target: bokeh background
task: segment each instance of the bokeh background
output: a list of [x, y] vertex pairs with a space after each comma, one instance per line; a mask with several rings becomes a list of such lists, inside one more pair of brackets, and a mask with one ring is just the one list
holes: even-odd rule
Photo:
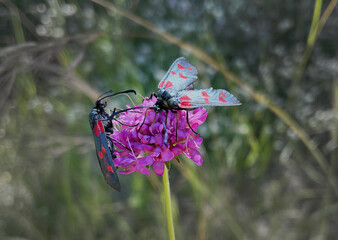
[[[105, 182], [96, 159], [94, 145], [88, 122], [88, 115], [97, 96], [107, 90], [120, 91], [133, 88], [145, 97], [156, 90], [159, 81], [176, 58], [183, 56], [199, 68], [198, 88], [226, 88], [244, 104], [240, 107], [222, 108], [210, 108], [206, 123], [198, 130], [204, 140], [202, 152], [204, 163], [198, 168], [191, 160], [183, 158], [180, 164], [174, 163], [170, 172], [176, 235], [178, 239], [336, 239], [338, 232], [337, 140], [338, 136], [338, 60], [337, 56], [338, 30], [337, 0], [290, 1], [260, 0], [248, 1], [238, 0], [193, 1], [160, 0], [76, 1], [0, 0], [0, 201], [0, 239], [167, 239], [167, 228], [164, 210], [161, 178], [154, 174], [147, 176], [137, 173], [121, 177], [122, 193], [112, 190]], [[127, 97], [110, 100], [110, 108], [132, 104]], [[141, 103], [141, 97], [132, 96], [134, 103]]]

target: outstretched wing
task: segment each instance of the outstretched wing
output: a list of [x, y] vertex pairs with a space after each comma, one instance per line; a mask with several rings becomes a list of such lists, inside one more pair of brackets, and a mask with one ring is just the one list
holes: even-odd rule
[[158, 86], [158, 91], [162, 90], [172, 90], [176, 92], [186, 89], [187, 87], [192, 86], [192, 83], [196, 81], [198, 77], [197, 78], [198, 73], [196, 67], [187, 61], [184, 57], [180, 57], [173, 63], [164, 77], [161, 81]]
[[113, 150], [113, 146], [109, 147], [109, 143], [108, 143], [104, 127], [102, 121], [98, 120], [93, 123], [92, 130], [94, 136], [96, 148], [97, 157], [103, 174], [108, 185], [117, 190], [117, 191], [121, 191], [121, 188], [119, 180], [113, 161], [113, 157], [114, 155]]
[[221, 89], [217, 89], [209, 88], [210, 89], [205, 89], [189, 91], [185, 90], [178, 92], [176, 97], [178, 102], [179, 107], [186, 109], [199, 107], [216, 106], [230, 106], [241, 105], [237, 98], [225, 90]]

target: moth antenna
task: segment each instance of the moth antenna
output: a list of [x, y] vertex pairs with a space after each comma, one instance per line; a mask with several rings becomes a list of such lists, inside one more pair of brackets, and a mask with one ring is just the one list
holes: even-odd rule
[[[129, 93], [133, 93], [136, 94], [136, 91], [131, 89], [129, 90], [127, 90], [113, 94], [108, 95], [98, 99], [98, 100], [102, 100], [109, 97], [113, 97], [117, 95]], [[111, 91], [112, 93], [112, 90]]]
[[100, 98], [106, 94], [111, 93], [112, 93], [112, 89], [109, 90], [105, 92], [100, 95], [99, 96], [97, 99], [98, 102], [100, 100], [98, 99], [103, 100], [101, 99]]
[[123, 112], [126, 112], [131, 110], [145, 108], [143, 107], [136, 107], [132, 108], [129, 108], [121, 110], [116, 112], [112, 115], [109, 117], [105, 119], [100, 119], [100, 121], [108, 121], [114, 119], [114, 116], [119, 114]]
[[139, 124], [133, 125], [131, 125], [125, 124], [115, 118], [111, 119], [114, 120], [121, 124], [121, 125], [131, 127], [135, 127]]
[[[144, 112], [136, 111], [131, 111], [129, 112], [136, 113], [142, 113]], [[114, 108], [119, 111], [124, 109], [118, 108]], [[148, 108], [149, 110], [149, 107], [141, 107], [144, 108]]]

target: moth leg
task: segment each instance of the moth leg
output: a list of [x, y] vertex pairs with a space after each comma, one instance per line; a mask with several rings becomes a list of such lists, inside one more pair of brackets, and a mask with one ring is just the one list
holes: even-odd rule
[[157, 113], [156, 111], [155, 114], [153, 121], [151, 125], [152, 128], [154, 124], [156, 119]]
[[166, 110], [165, 124], [166, 126], [167, 124], [167, 122], [168, 110]]
[[114, 146], [113, 142], [111, 138], [107, 138], [108, 142], [107, 140], [108, 144], [108, 147], [112, 157], [114, 160], [116, 158]]
[[178, 134], [177, 136], [178, 126], [178, 121], [179, 117], [177, 113], [176, 116], [176, 142], [178, 139]]
[[152, 92], [149, 98], [150, 100], [154, 95], [157, 99], [157, 96], [155, 92]]
[[121, 124], [121, 125], [131, 127], [135, 127], [139, 124], [131, 125], [125, 124], [115, 118], [111, 119], [114, 120]]
[[147, 115], [147, 113], [148, 109], [146, 109], [145, 115], [143, 121], [141, 125], [137, 131], [138, 132], [139, 132], [143, 125], [146, 119]]
[[[103, 123], [105, 127], [105, 131], [107, 132], [111, 132], [112, 135], [112, 133], [113, 129], [112, 131], [113, 125], [112, 120], [108, 121], [106, 121]], [[101, 114], [103, 115], [107, 118], [108, 118], [113, 115], [114, 115], [114, 114], [116, 110], [116, 109], [115, 107], [113, 111], [111, 110], [109, 110], [111, 114], [109, 115], [108, 113], [104, 112]]]
[[122, 146], [128, 150], [130, 151], [132, 150], [125, 145], [119, 141], [115, 139], [111, 139], [111, 141], [114, 141]]
[[162, 121], [162, 125], [163, 123], [165, 133], [164, 134], [164, 143], [168, 148], [168, 135], [166, 127], [165, 118], [164, 120], [161, 114], [160, 115]]
[[186, 118], [188, 125], [192, 131], [196, 134], [199, 134], [195, 131], [194, 130], [191, 126], [189, 122], [189, 119], [188, 110], [186, 110]]

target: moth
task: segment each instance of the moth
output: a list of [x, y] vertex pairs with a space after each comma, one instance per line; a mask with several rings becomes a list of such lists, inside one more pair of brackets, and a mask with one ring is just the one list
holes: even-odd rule
[[[112, 93], [111, 89], [110, 91], [106, 92], [99, 96], [94, 106], [89, 115], [89, 121], [92, 131], [96, 148], [96, 153], [99, 164], [102, 172], [108, 185], [109, 185], [114, 189], [120, 192], [121, 190], [121, 185], [116, 170], [113, 160], [116, 158], [113, 140], [108, 136], [114, 133], [113, 132], [112, 120], [118, 121], [115, 117], [119, 114], [136, 108], [130, 108], [118, 111], [117, 112], [115, 108], [111, 115], [106, 112], [105, 109], [107, 103], [103, 101], [106, 98], [111, 97], [122, 94], [131, 93], [137, 94], [134, 90], [127, 90], [125, 91], [107, 95], [107, 93]], [[119, 144], [123, 145], [122, 143]]]
[[[193, 83], [198, 80], [198, 72], [195, 66], [194, 66], [183, 57], [180, 57], [173, 63], [166, 74], [160, 82], [158, 86], [158, 94], [152, 94], [157, 97], [157, 101], [152, 108], [158, 113], [164, 110], [167, 111], [184, 110], [188, 111], [199, 107], [218, 106], [234, 106], [241, 105], [237, 98], [227, 91], [223, 89], [215, 89], [211, 88], [205, 89], [194, 89]], [[187, 114], [187, 122], [192, 131], [197, 134], [189, 124], [188, 113]], [[165, 130], [165, 144], [167, 139], [166, 127]], [[166, 123], [163, 121], [164, 127]]]
[[211, 88], [198, 90], [193, 88], [193, 84], [198, 78], [197, 68], [187, 61], [184, 57], [180, 57], [173, 63], [164, 77], [160, 82], [158, 86], [158, 94], [157, 101], [154, 106], [155, 111], [168, 110], [174, 109], [181, 110], [188, 110], [200, 107], [215, 106], [232, 106], [241, 105], [238, 99], [224, 89], [215, 89]]

